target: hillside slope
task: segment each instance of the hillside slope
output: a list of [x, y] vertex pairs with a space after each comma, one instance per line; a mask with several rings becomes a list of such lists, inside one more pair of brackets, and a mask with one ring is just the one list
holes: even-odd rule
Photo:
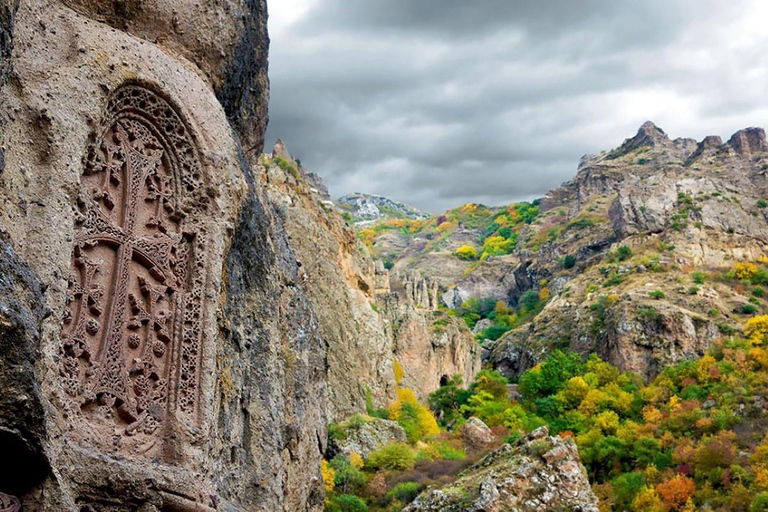
[[360, 229], [359, 237], [396, 272], [413, 272], [439, 282], [442, 305], [474, 326], [481, 320], [479, 338], [487, 338], [488, 361], [509, 376], [517, 376], [554, 347], [568, 347], [582, 353], [594, 352], [623, 369], [651, 377], [667, 365], [701, 354], [714, 342], [737, 329], [751, 315], [766, 310], [762, 297], [768, 234], [766, 194], [768, 190], [768, 148], [762, 128], [740, 130], [725, 143], [718, 137], [672, 140], [650, 121], [618, 148], [582, 158], [577, 176], [532, 204], [520, 203], [499, 209], [469, 204], [424, 221], [385, 221]]

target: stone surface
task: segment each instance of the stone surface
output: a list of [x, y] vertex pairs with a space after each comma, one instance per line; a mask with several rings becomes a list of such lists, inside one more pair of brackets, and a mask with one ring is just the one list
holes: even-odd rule
[[469, 446], [475, 448], [481, 448], [491, 443], [494, 438], [491, 430], [483, 421], [478, 418], [473, 416], [461, 427], [461, 435], [465, 443]]
[[320, 510], [324, 504], [319, 464], [326, 440], [325, 350], [312, 306], [299, 282], [299, 268], [280, 220], [265, 199], [257, 170], [268, 115], [266, 8], [264, 0], [124, 2], [93, 0], [1, 0], [0, 5], [0, 133], [0, 225], [3, 229], [0, 279], [10, 294], [0, 293], [0, 340], [5, 356], [0, 363], [0, 452], [31, 454], [0, 486], [0, 492], [18, 497], [25, 510]]
[[344, 426], [347, 434], [345, 440], [331, 440], [328, 455], [333, 456], [338, 453], [343, 453], [348, 459], [351, 452], [355, 452], [366, 460], [371, 453], [388, 444], [397, 442], [406, 443], [407, 438], [404, 430], [397, 422], [393, 421], [370, 417], [366, 417], [360, 424], [350, 425], [348, 421]]
[[562, 510], [586, 512], [598, 512], [598, 502], [590, 487], [585, 470], [579, 459], [577, 447], [571, 438], [549, 437], [546, 427], [542, 427], [512, 445], [508, 444], [493, 452], [465, 471], [456, 482], [442, 489], [426, 490], [403, 511], [479, 512], [498, 511], [538, 512], [544, 510]]

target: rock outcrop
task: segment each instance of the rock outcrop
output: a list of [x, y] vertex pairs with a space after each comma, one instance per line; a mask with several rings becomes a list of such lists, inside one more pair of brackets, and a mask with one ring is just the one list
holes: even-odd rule
[[0, 453], [22, 462], [4, 465], [0, 478], [0, 494], [17, 496], [25, 510], [87, 510], [91, 511], [320, 510], [324, 502], [320, 463], [326, 437], [325, 351], [312, 305], [300, 283], [299, 268], [279, 218], [265, 200], [258, 172], [268, 105], [266, 7], [264, 0], [121, 2], [94, 0], [4, 0], [0, 1], [0, 335], [3, 357], [0, 363]]
[[487, 456], [461, 474], [460, 478], [448, 487], [424, 492], [403, 511], [409, 512], [436, 511], [445, 512], [517, 511], [524, 512], [537, 512], [545, 510], [564, 510], [586, 512], [598, 512], [598, 501], [590, 487], [585, 470], [580, 461], [576, 444], [571, 438], [550, 437], [546, 427], [541, 427], [514, 444], [507, 444]]
[[398, 442], [407, 443], [407, 438], [404, 430], [397, 422], [378, 418], [357, 416], [353, 419], [361, 418], [354, 424], [342, 424], [345, 428], [345, 438], [337, 440], [331, 438], [327, 454], [332, 457], [341, 452], [348, 460], [351, 453], [356, 453], [366, 459], [372, 453], [385, 445]]

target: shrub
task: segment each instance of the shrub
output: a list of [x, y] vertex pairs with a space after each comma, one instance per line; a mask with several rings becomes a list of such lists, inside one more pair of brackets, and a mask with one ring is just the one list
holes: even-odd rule
[[476, 251], [474, 247], [468, 245], [464, 245], [455, 250], [455, 254], [459, 259], [466, 260], [475, 260], [478, 256]]
[[407, 444], [401, 443], [392, 443], [381, 448], [371, 453], [366, 463], [367, 466], [373, 469], [387, 469], [397, 471], [402, 471], [407, 469], [413, 464], [414, 458], [411, 449]]
[[402, 366], [396, 358], [393, 362], [393, 366], [395, 381], [398, 386], [401, 384], [404, 377], [404, 370]]
[[535, 310], [539, 304], [540, 298], [539, 293], [533, 290], [527, 290], [521, 297], [518, 302], [519, 307], [520, 306], [521, 310], [526, 312]]
[[326, 512], [367, 512], [369, 509], [365, 502], [360, 498], [354, 495], [344, 494], [337, 497], [332, 498], [325, 508]]
[[738, 279], [743, 280], [749, 280], [754, 277], [758, 270], [757, 266], [753, 263], [747, 262], [736, 262], [729, 274], [729, 275]]
[[705, 278], [706, 278], [706, 274], [700, 271], [695, 271], [690, 274], [692, 279], [695, 284], [700, 285], [704, 284]]
[[763, 199], [759, 199], [756, 204], [759, 208], [763, 208], [768, 207], [768, 202]]
[[568, 255], [564, 257], [563, 262], [563, 268], [565, 269], [569, 269], [574, 267], [576, 262], [576, 258], [572, 255]]
[[765, 294], [764, 289], [760, 287], [756, 287], [752, 292], [752, 295], [756, 297], [762, 298]]
[[419, 494], [422, 486], [416, 482], [404, 482], [396, 485], [392, 490], [387, 493], [387, 497], [396, 499], [404, 503], [409, 503], [415, 499]]
[[633, 252], [632, 251], [630, 247], [625, 245], [621, 245], [617, 250], [617, 254], [619, 261], [624, 261], [632, 257]]
[[664, 292], [660, 290], [655, 290], [651, 292], [650, 291], [649, 296], [652, 298], [658, 300], [665, 298], [666, 296]]
[[749, 508], [749, 512], [768, 512], [768, 492], [764, 492], [756, 495]]
[[758, 311], [758, 307], [752, 304], [746, 304], [742, 305], [741, 310], [743, 314], [753, 314], [757, 312]]
[[688, 294], [690, 295], [694, 295], [698, 294], [699, 290], [700, 289], [696, 286], [691, 286], [688, 290]]
[[744, 332], [750, 342], [756, 345], [761, 345], [768, 341], [768, 315], [759, 315], [747, 320], [744, 328]]

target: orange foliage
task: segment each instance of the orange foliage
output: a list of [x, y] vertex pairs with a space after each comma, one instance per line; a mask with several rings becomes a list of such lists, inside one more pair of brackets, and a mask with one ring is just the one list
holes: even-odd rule
[[695, 490], [695, 484], [693, 480], [683, 475], [679, 474], [657, 485], [656, 490], [663, 502], [670, 510], [677, 511], [682, 511], [688, 500], [694, 496]]

